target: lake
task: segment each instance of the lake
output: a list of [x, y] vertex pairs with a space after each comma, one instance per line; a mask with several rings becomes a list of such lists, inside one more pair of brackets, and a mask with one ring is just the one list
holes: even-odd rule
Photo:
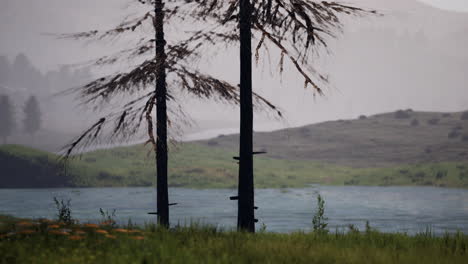
[[[412, 234], [423, 232], [430, 227], [434, 233], [454, 232], [458, 230], [468, 234], [468, 190], [426, 187], [371, 187], [349, 186], [313, 186], [309, 188], [293, 189], [256, 189], [256, 196], [256, 216], [259, 220], [257, 229], [264, 225], [267, 231], [276, 232], [310, 231], [311, 222], [316, 206], [317, 192], [325, 198], [325, 210], [330, 230], [345, 230], [350, 223], [363, 230], [367, 220], [372, 227], [384, 232], [406, 232]], [[146, 214], [155, 210], [156, 193], [154, 188], [61, 188], [57, 189], [0, 189], [0, 214], [8, 214], [19, 217], [41, 217], [54, 218], [56, 211], [53, 197], [66, 200], [71, 199], [72, 216], [82, 222], [95, 222], [100, 220], [99, 207], [109, 211], [116, 210], [116, 220], [121, 224], [126, 224], [130, 218], [133, 223], [142, 224], [155, 221], [155, 216]], [[170, 202], [179, 204], [171, 207], [171, 224], [186, 224], [192, 221], [211, 224], [228, 229], [235, 228], [237, 213], [237, 202], [229, 200], [229, 196], [236, 195], [237, 190], [227, 189], [217, 189], [199, 190], [180, 188], [169, 188]]]

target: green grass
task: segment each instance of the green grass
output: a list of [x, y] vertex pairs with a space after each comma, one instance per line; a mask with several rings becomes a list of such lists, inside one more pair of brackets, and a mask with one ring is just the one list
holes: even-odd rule
[[[341, 165], [321, 163], [314, 161], [275, 159], [269, 157], [255, 156], [255, 183], [257, 188], [279, 188], [304, 187], [310, 184], [339, 185], [392, 186], [432, 186], [468, 188], [468, 164], [461, 162], [452, 162], [425, 164], [402, 165], [385, 167], [357, 168]], [[155, 182], [154, 155], [149, 147], [140, 145], [121, 147], [87, 153], [72, 161], [67, 171], [73, 187], [132, 186], [152, 186]], [[173, 187], [208, 188], [235, 188], [237, 184], [237, 163], [232, 158], [236, 154], [219, 148], [214, 148], [195, 143], [184, 143], [171, 148], [169, 156], [169, 184]], [[0, 152], [19, 157], [26, 162], [36, 163], [39, 167], [46, 159], [49, 164], [57, 161], [57, 156], [52, 154], [23, 147], [10, 145], [0, 147]]]
[[[167, 230], [150, 225], [139, 229], [139, 233], [117, 233], [115, 229], [108, 227], [100, 227], [114, 237], [107, 237], [91, 228], [87, 229], [80, 225], [65, 226], [70, 235], [51, 234], [51, 223], [43, 222], [32, 227], [21, 227], [18, 222], [23, 220], [2, 216], [0, 220], [0, 256], [0, 263], [162, 263], [426, 263], [468, 263], [468, 236], [459, 233], [437, 237], [428, 232], [413, 236], [402, 234], [386, 234], [371, 230], [356, 232], [326, 234], [320, 233], [304, 233], [282, 234], [262, 232], [255, 234], [219, 230], [208, 226], [199, 226], [183, 227]], [[84, 230], [83, 239], [74, 241], [70, 239], [77, 230]], [[31, 234], [19, 234], [23, 228], [35, 231]], [[144, 238], [141, 240], [134, 239], [136, 235]]]

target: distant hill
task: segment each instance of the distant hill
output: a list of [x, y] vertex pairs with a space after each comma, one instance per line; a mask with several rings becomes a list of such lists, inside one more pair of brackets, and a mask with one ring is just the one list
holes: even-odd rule
[[[468, 113], [462, 118], [463, 113], [450, 113], [418, 112], [410, 110], [402, 110], [391, 113], [381, 114], [367, 117], [363, 116], [355, 120], [344, 120], [332, 121], [300, 127], [286, 129], [270, 132], [259, 132], [254, 134], [254, 146], [256, 150], [266, 150], [270, 158], [290, 160], [310, 160], [356, 167], [376, 167], [408, 164], [445, 162], [449, 161], [468, 162]], [[234, 150], [238, 149], [238, 135], [229, 135], [227, 136], [220, 136], [211, 140], [199, 141], [199, 143], [208, 146]]]
[[[432, 113], [416, 112], [405, 110], [352, 120], [340, 120], [271, 132], [255, 133], [255, 145], [257, 150], [266, 149], [268, 154], [255, 156], [255, 183], [257, 188], [272, 188], [303, 187], [314, 183], [340, 185], [420, 185], [468, 188], [468, 114], [456, 113]], [[55, 187], [151, 186], [155, 183], [155, 173], [154, 154], [148, 146], [138, 145], [101, 150], [86, 153], [71, 161], [65, 174], [56, 155], [16, 145], [0, 146], [0, 188]], [[182, 143], [171, 146], [169, 157], [169, 186], [174, 187], [203, 188], [233, 188], [237, 186], [238, 164], [233, 158], [238, 150], [237, 135], [229, 135], [203, 141]]]
[[0, 146], [0, 188], [30, 188], [53, 187], [62, 187], [73, 186], [72, 178], [70, 174], [66, 175], [59, 165], [55, 155], [26, 147], [10, 145]]

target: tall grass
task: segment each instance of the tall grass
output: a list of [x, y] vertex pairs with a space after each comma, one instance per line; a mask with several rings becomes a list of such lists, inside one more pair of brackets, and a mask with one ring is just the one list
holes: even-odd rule
[[411, 236], [404, 234], [385, 234], [372, 230], [364, 232], [332, 233], [327, 234], [322, 232], [284, 234], [268, 233], [253, 234], [238, 232], [223, 231], [207, 226], [197, 226], [179, 227], [169, 230], [149, 225], [139, 230], [142, 240], [137, 240], [133, 234], [118, 234], [108, 229], [109, 234], [113, 234], [116, 238], [110, 238], [92, 231], [88, 232], [85, 239], [77, 241], [71, 240], [69, 236], [50, 234], [46, 227], [33, 234], [3, 236], [0, 240], [0, 263], [170, 263], [468, 263], [468, 236], [460, 233], [438, 237], [429, 232]]

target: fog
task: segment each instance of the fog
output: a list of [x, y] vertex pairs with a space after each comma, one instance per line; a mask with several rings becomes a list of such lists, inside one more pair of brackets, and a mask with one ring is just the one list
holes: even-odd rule
[[[330, 85], [324, 90], [325, 96], [314, 96], [311, 90], [303, 88], [303, 80], [291, 65], [286, 64], [284, 74], [280, 77], [277, 70], [278, 56], [272, 56], [272, 65], [260, 64], [254, 72], [254, 90], [280, 107], [283, 111], [285, 119], [278, 121], [258, 112], [255, 125], [255, 130], [269, 130], [330, 120], [355, 118], [362, 114], [367, 115], [409, 108], [417, 110], [450, 112], [468, 109], [467, 75], [468, 65], [468, 7], [467, 1], [407, 0], [349, 0], [345, 2], [377, 10], [384, 16], [345, 20], [345, 29], [338, 39], [330, 42], [330, 55], [323, 51], [313, 64], [330, 78]], [[128, 9], [128, 0], [48, 0], [44, 1], [28, 0], [2, 0], [0, 4], [0, 56], [6, 56], [8, 63], [13, 66], [22, 52], [32, 66], [13, 82], [0, 78], [0, 92], [12, 95], [15, 105], [20, 109], [28, 95], [33, 94], [40, 96], [43, 115], [44, 131], [54, 131], [61, 142], [76, 135], [96, 119], [96, 115], [82, 107], [70, 97], [52, 96], [59, 92], [99, 75], [103, 71], [87, 70], [76, 71], [62, 66], [82, 62], [110, 51], [122, 48], [121, 44], [107, 45], [59, 40], [45, 33], [65, 33], [107, 28], [118, 23], [132, 10]], [[214, 136], [221, 131], [237, 131], [238, 110], [233, 107], [200, 102], [184, 97], [183, 102], [190, 107], [190, 115], [197, 124], [185, 131], [185, 139]], [[205, 71], [234, 83], [238, 83], [238, 50], [234, 48], [222, 52], [199, 66]], [[180, 25], [171, 29], [173, 34], [182, 29]], [[42, 79], [45, 83], [40, 85], [35, 80]], [[22, 110], [16, 110], [20, 119]], [[26, 140], [20, 137], [16, 141]]]

